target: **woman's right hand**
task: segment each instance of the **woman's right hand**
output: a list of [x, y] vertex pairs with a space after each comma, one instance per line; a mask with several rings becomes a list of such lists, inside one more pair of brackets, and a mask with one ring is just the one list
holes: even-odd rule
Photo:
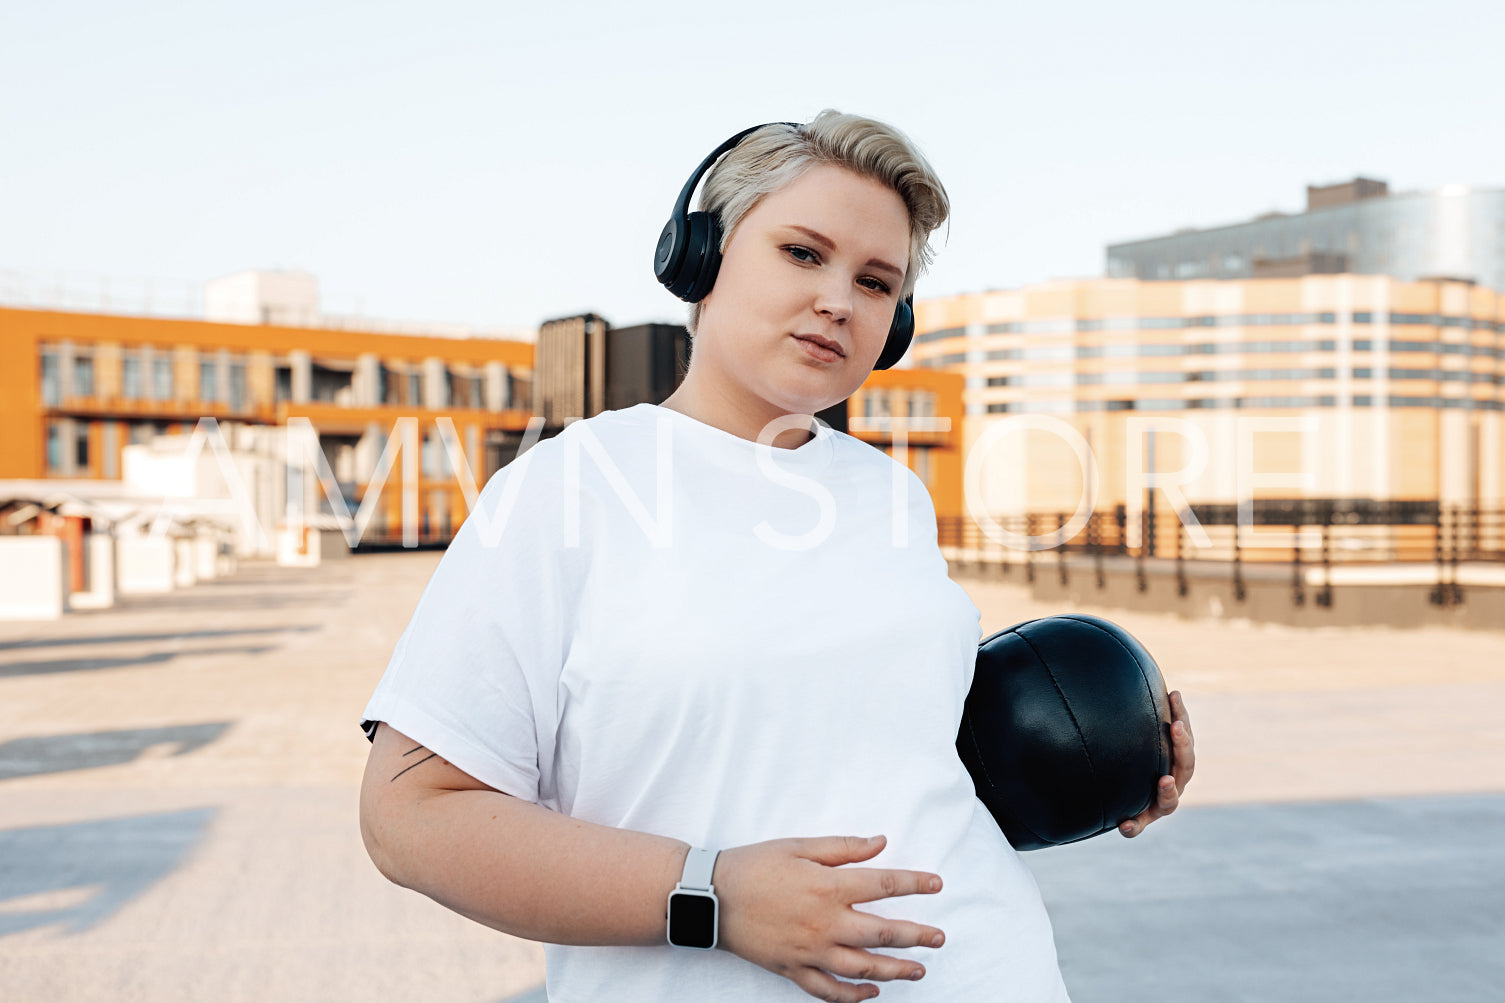
[[868, 840], [858, 837], [781, 838], [723, 850], [717, 860], [712, 879], [720, 905], [718, 946], [791, 981], [819, 1000], [849, 1003], [873, 998], [879, 991], [876, 985], [841, 982], [833, 975], [862, 980], [918, 979], [925, 971], [919, 963], [864, 951], [864, 947], [939, 947], [945, 934], [930, 926], [872, 915], [852, 908], [852, 904], [895, 896], [940, 891], [940, 876], [918, 871], [870, 868], [841, 868], [837, 865], [869, 859], [887, 845], [883, 836]]

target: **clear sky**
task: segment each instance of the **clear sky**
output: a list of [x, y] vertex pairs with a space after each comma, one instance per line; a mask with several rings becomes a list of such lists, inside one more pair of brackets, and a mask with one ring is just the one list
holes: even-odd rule
[[239, 5], [157, 1], [5, 4], [0, 10], [0, 271], [202, 280], [249, 268], [299, 268], [318, 275], [328, 311], [417, 320], [531, 326], [548, 317], [595, 310], [616, 324], [682, 319], [685, 309], [654, 282], [650, 254], [675, 195], [695, 163], [730, 133], [765, 120], [803, 120], [827, 106], [888, 120], [910, 134], [934, 163], [953, 200], [953, 224], [937, 234], [937, 264], [919, 286], [920, 297], [1101, 274], [1106, 243], [1303, 207], [1305, 186], [1364, 175], [1388, 180], [1393, 190], [1505, 185], [1505, 12], [1496, 0], [1075, 3], [927, 2], [687, 4], [668, 9], [625, 3], [268, 2]]

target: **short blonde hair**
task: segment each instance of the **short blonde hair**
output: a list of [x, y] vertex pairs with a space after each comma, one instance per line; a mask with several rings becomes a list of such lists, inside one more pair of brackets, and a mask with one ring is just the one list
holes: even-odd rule
[[[910, 250], [901, 298], [911, 295], [919, 275], [926, 270], [934, 257], [927, 238], [949, 215], [949, 197], [927, 160], [902, 132], [882, 122], [826, 108], [806, 125], [770, 124], [750, 134], [720, 160], [708, 174], [702, 189], [698, 208], [718, 216], [721, 224], [721, 251], [745, 215], [766, 196], [793, 182], [816, 164], [835, 164], [885, 185], [901, 197], [908, 211], [910, 226]], [[694, 335], [700, 316], [702, 303], [691, 304], [688, 330]]]

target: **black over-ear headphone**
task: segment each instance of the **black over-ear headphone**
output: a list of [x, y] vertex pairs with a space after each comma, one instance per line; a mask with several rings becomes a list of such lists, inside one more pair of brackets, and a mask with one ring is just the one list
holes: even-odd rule
[[[654, 266], [656, 277], [676, 297], [692, 304], [701, 300], [712, 290], [721, 262], [721, 224], [717, 215], [688, 209], [697, 184], [719, 157], [734, 147], [746, 136], [764, 126], [760, 125], [743, 130], [722, 143], [704, 159], [685, 184], [661, 233], [656, 249]], [[874, 367], [879, 370], [888, 369], [898, 362], [908, 349], [914, 332], [913, 294], [900, 301], [896, 310], [884, 349]], [[799, 128], [800, 124], [786, 122], [781, 124]]]

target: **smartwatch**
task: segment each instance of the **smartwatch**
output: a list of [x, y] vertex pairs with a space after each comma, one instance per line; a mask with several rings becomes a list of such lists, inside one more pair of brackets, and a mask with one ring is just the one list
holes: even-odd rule
[[667, 936], [669, 945], [710, 950], [717, 945], [719, 903], [711, 883], [715, 862], [720, 852], [691, 847], [687, 856], [681, 879], [669, 896], [667, 910]]

